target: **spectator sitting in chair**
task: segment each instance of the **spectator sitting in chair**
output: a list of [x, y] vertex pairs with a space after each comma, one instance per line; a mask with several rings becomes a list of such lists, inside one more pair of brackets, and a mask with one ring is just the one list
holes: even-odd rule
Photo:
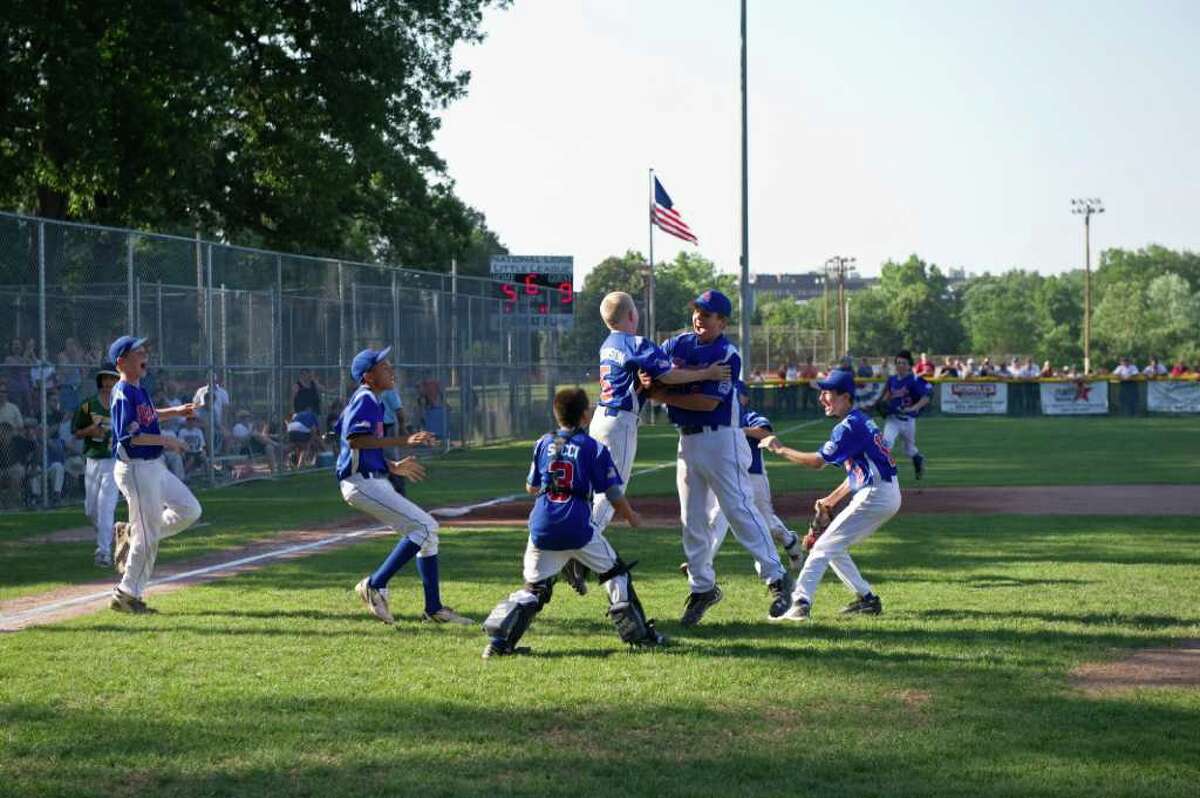
[[187, 445], [187, 450], [184, 454], [183, 461], [185, 473], [190, 475], [204, 466], [205, 450], [206, 452], [205, 430], [201, 425], [201, 421], [197, 416], [188, 417], [184, 426], [178, 433], [179, 439]]
[[[63, 442], [57, 435], [46, 435], [46, 466], [47, 484], [50, 490], [49, 497], [49, 505], [55, 507], [62, 504], [66, 470], [66, 452]], [[29, 486], [30, 495], [35, 499], [35, 504], [40, 503], [41, 491], [41, 480], [33, 477], [41, 475], [40, 456], [44, 431], [34, 419], [26, 419], [26, 436], [33, 448], [27, 467], [27, 476], [30, 477]]]
[[[287, 436], [289, 452], [289, 461], [293, 468], [303, 467], [307, 458], [307, 465], [314, 466], [319, 448], [318, 420], [315, 414], [309, 409], [298, 413], [293, 413], [289, 420], [287, 428]], [[290, 458], [294, 454], [294, 459]]]

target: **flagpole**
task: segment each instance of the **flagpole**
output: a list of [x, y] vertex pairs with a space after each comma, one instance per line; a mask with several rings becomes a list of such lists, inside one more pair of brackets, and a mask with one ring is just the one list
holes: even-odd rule
[[653, 214], [654, 192], [654, 168], [649, 168], [649, 202], [647, 209], [649, 224], [649, 266], [647, 274], [647, 320], [646, 324], [647, 336], [650, 340], [656, 342], [655, 315], [655, 286], [654, 263], [654, 227]]
[[[649, 266], [647, 270], [647, 318], [646, 322], [647, 332], [647, 338], [652, 342], [657, 343], [655, 327], [655, 315], [654, 311], [655, 295], [654, 252], [653, 240], [654, 236], [654, 168], [649, 168], [649, 202], [647, 209], [649, 224]], [[656, 417], [654, 403], [650, 401], [650, 424], [656, 423]]]
[[752, 361], [751, 342], [751, 326], [752, 298], [749, 277], [748, 185], [747, 69], [747, 0], [741, 0], [741, 43], [741, 240], [740, 303], [739, 345], [743, 375], [733, 375], [735, 379], [746, 379], [750, 373]]

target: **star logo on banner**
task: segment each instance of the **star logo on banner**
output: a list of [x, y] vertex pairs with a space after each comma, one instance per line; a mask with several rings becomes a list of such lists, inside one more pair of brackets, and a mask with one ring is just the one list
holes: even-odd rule
[[1076, 383], [1076, 391], [1073, 401], [1079, 401], [1088, 402], [1092, 388], [1083, 380], [1078, 380]]

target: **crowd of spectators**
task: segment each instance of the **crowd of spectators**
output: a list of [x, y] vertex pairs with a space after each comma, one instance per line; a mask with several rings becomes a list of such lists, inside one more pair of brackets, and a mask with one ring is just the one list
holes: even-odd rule
[[[263, 412], [262, 402], [239, 403], [218, 375], [211, 389], [206, 379], [187, 379], [166, 369], [155, 369], [142, 381], [159, 408], [193, 402], [198, 408], [194, 419], [173, 418], [162, 422], [163, 433], [185, 442], [185, 452], [164, 451], [164, 461], [176, 476], [184, 480], [210, 469], [229, 470], [233, 478], [325, 465], [335, 445], [331, 434], [342, 404], [311, 370], [302, 370], [291, 390], [292, 411], [280, 419]], [[71, 423], [78, 407], [96, 393], [95, 372], [104, 357], [98, 347], [86, 348], [70, 337], [51, 364], [40, 360], [36, 340], [13, 338], [0, 367], [0, 510], [42, 505], [43, 469], [50, 506], [77, 500], [83, 495], [83, 440], [74, 434]], [[439, 381], [428, 374], [414, 387], [422, 420], [441, 438], [446, 432], [444, 396]], [[388, 398], [388, 422], [409, 428], [399, 394]], [[45, 394], [45, 424], [41, 423], [43, 389]], [[47, 456], [43, 462], [43, 440]]]

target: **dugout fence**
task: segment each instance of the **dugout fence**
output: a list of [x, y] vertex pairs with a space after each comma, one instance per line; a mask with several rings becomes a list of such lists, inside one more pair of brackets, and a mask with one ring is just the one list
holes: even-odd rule
[[238, 247], [206, 240], [0, 213], [0, 502], [0, 509], [39, 508], [81, 500], [82, 458], [69, 426], [77, 406], [95, 392], [95, 375], [110, 341], [128, 332], [151, 337], [150, 393], [162, 404], [191, 400], [200, 389], [212, 398], [198, 421], [171, 430], [194, 447], [172, 467], [189, 481], [214, 485], [329, 466], [332, 446], [321, 440], [294, 443], [287, 430], [288, 418], [303, 405], [316, 411], [319, 433], [325, 433], [351, 391], [348, 362], [360, 348], [391, 345], [407, 424], [437, 432], [446, 450], [535, 435], [549, 426], [549, 401], [556, 386], [591, 378], [587, 368], [556, 362], [558, 331], [534, 325], [533, 297], [523, 295], [506, 307], [494, 280]]

